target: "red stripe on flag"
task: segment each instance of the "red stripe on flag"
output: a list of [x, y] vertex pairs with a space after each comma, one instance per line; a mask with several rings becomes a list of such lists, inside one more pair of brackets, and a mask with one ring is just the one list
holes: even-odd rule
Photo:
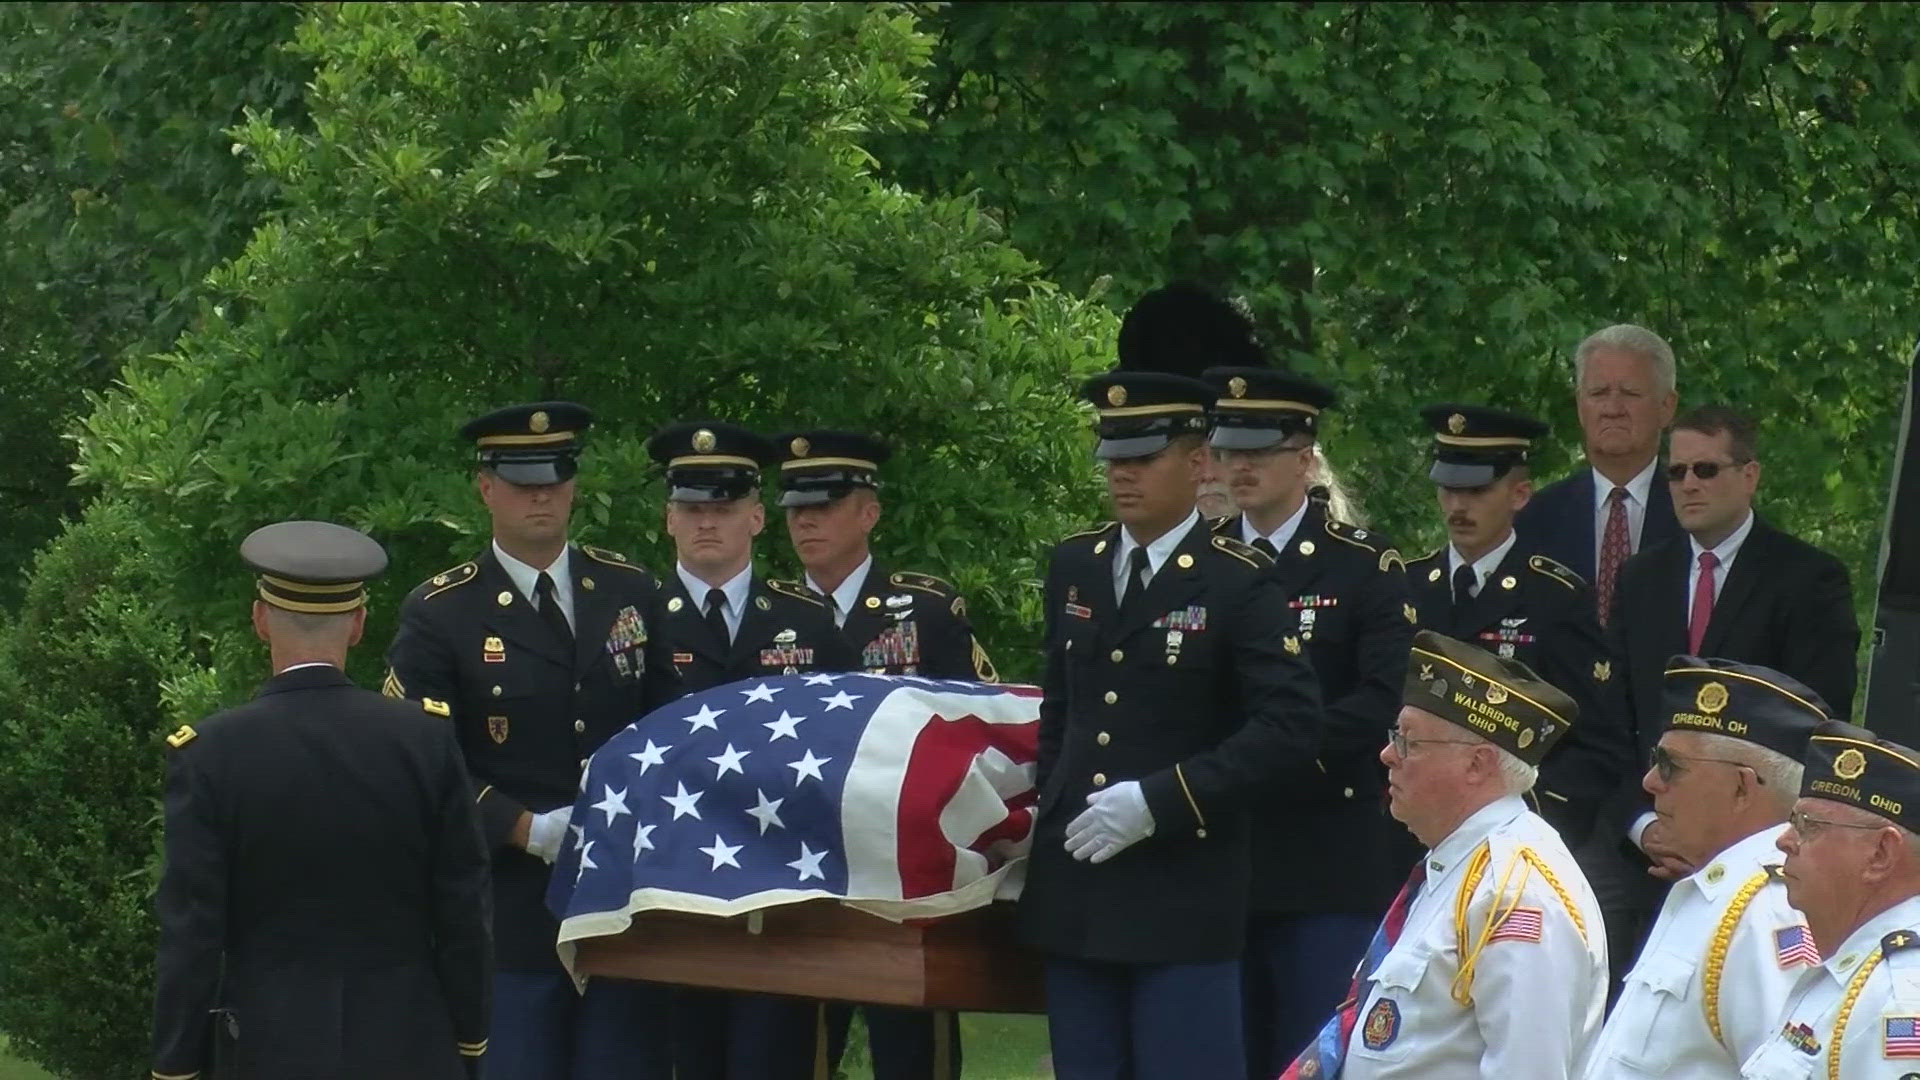
[[1507, 914], [1491, 936], [1490, 941], [1520, 941], [1537, 942], [1541, 940], [1543, 928], [1543, 914], [1541, 909], [1518, 907]]
[[[992, 747], [1017, 764], [1029, 764], [1037, 758], [1038, 723], [991, 724], [971, 715], [948, 720], [936, 714], [920, 729], [904, 770], [897, 820], [897, 862], [904, 899], [926, 896], [953, 890], [957, 857], [954, 845], [940, 829], [940, 812], [957, 793], [975, 758]], [[1031, 829], [1031, 789], [1016, 796], [1007, 815], [968, 846], [976, 851], [998, 839], [1017, 839]]]

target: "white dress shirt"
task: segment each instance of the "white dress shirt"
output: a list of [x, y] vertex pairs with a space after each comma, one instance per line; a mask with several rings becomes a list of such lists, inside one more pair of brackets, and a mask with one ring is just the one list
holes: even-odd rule
[[[1510, 529], [1504, 541], [1472, 563], [1475, 579], [1470, 595], [1476, 597], [1517, 542], [1517, 532]], [[1452, 582], [1454, 573], [1466, 561], [1459, 551], [1449, 543], [1448, 550], [1448, 582]]]
[[335, 667], [336, 665], [323, 661], [312, 661], [293, 664], [276, 672], [274, 677], [305, 668], [316, 667]]
[[[1149, 584], [1171, 553], [1184, 539], [1188, 533], [1201, 519], [1196, 511], [1191, 511], [1185, 520], [1146, 546], [1148, 567], [1142, 585]], [[1115, 597], [1117, 602], [1123, 600], [1129, 573], [1129, 564], [1132, 550], [1140, 546], [1127, 528], [1122, 527], [1114, 561]]]
[[[865, 580], [874, 564], [870, 553], [842, 582], [830, 595], [833, 603], [833, 615], [837, 626], [844, 626], [848, 614], [858, 602]], [[823, 588], [808, 574], [805, 578], [805, 584], [813, 592], [824, 597], [829, 596], [828, 592]]]
[[[1670, 889], [1659, 916], [1604, 1028], [1583, 1080], [1737, 1080], [1742, 1063], [1777, 1032], [1779, 1015], [1798, 976], [1815, 962], [1804, 917], [1787, 902], [1785, 883], [1769, 872], [1785, 859], [1774, 843], [1782, 827], [1772, 826], [1741, 840]], [[1723, 950], [1712, 947], [1718, 931], [1744, 893], [1746, 898]], [[1803, 950], [1778, 937], [1784, 931], [1806, 942]], [[1707, 1020], [1710, 1009], [1721, 1027], [1717, 1038]]]
[[1292, 539], [1305, 515], [1311, 500], [1303, 498], [1300, 507], [1271, 533], [1262, 534], [1254, 528], [1249, 518], [1243, 513], [1241, 517], [1241, 539], [1250, 545], [1254, 540], [1264, 538], [1272, 545], [1276, 553], [1284, 551]]
[[[493, 553], [515, 587], [537, 610], [538, 602], [536, 590], [538, 577], [542, 570], [531, 566], [506, 553], [495, 540], [492, 545]], [[545, 570], [553, 579], [553, 596], [569, 626], [575, 626], [573, 603], [573, 586], [569, 570], [571, 545], [563, 547], [558, 557]]]
[[[740, 572], [719, 587], [724, 594], [723, 615], [728, 630], [729, 642], [737, 636], [750, 590], [752, 577], [752, 566], [750, 561]], [[707, 594], [713, 587], [687, 570], [682, 564], [676, 563], [676, 572], [697, 610], [704, 616], [706, 610]]]
[[[1637, 553], [1640, 549], [1651, 486], [1657, 474], [1660, 463], [1657, 454], [1643, 470], [1623, 485], [1627, 493], [1624, 503], [1629, 543], [1628, 554]], [[1605, 531], [1610, 509], [1610, 496], [1615, 484], [1596, 469], [1591, 469], [1594, 487], [1595, 563], [1597, 568], [1599, 555], [1604, 546]]]
[[[1742, 524], [1712, 550], [1719, 561], [1714, 573], [1714, 598], [1717, 602], [1723, 590], [1727, 576], [1738, 553], [1752, 529], [1755, 519], [1750, 509]], [[1696, 539], [1689, 537], [1689, 544], [1692, 556], [1690, 561], [1686, 593], [1683, 599], [1688, 617], [1691, 618], [1692, 600], [1697, 586], [1700, 573], [1699, 557], [1705, 550]]]
[[[1555, 830], [1516, 797], [1503, 797], [1474, 813], [1426, 856], [1427, 878], [1410, 908], [1400, 937], [1384, 957], [1364, 991], [1342, 1073], [1343, 1080], [1562, 1080], [1579, 1075], [1600, 1027], [1606, 1000], [1608, 973], [1602, 915], [1589, 885]], [[1499, 908], [1539, 912], [1539, 940], [1490, 940], [1479, 950], [1466, 1006], [1452, 997], [1463, 954], [1487, 930], [1503, 881], [1508, 888]], [[1455, 912], [1477, 851], [1485, 843], [1491, 856], [1467, 900], [1465, 942], [1456, 926]], [[1552, 872], [1553, 882], [1523, 857], [1529, 851]]]
[[[1920, 1073], [1920, 1053], [1904, 1050], [1891, 1056], [1884, 1040], [1888, 1022], [1920, 1018], [1920, 949], [1899, 950], [1889, 959], [1882, 956], [1881, 939], [1899, 930], [1912, 934], [1920, 925], [1920, 896], [1903, 901], [1862, 925], [1821, 965], [1801, 971], [1784, 1008], [1773, 1020], [1771, 1037], [1744, 1063], [1740, 1076], [1753, 1080], [1823, 1080], [1833, 1074], [1844, 1080], [1899, 1080]], [[1849, 1012], [1844, 1033], [1838, 1037], [1834, 1030], [1844, 998], [1863, 964], [1874, 963]], [[1836, 1037], [1840, 1039], [1838, 1059], [1834, 1059]]]

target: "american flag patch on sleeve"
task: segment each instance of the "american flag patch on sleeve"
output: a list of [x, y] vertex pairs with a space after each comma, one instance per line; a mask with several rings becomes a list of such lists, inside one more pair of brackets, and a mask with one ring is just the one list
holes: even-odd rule
[[1801, 923], [1777, 929], [1774, 933], [1778, 965], [1783, 969], [1797, 965], [1815, 966], [1821, 963], [1820, 955], [1808, 928]]
[[1512, 941], [1540, 942], [1543, 930], [1543, 911], [1537, 908], [1517, 907], [1506, 914], [1490, 937], [1489, 942]]
[[1920, 1058], [1920, 1017], [1908, 1016], [1883, 1017], [1883, 1058]]

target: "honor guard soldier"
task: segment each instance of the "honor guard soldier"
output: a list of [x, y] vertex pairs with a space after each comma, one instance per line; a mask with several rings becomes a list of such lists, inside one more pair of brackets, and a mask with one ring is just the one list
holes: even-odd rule
[[556, 956], [557, 922], [544, 903], [550, 865], [564, 842], [585, 761], [607, 738], [680, 694], [680, 684], [661, 630], [665, 602], [653, 577], [618, 553], [568, 542], [568, 526], [582, 437], [592, 418], [587, 408], [564, 401], [502, 408], [465, 424], [460, 435], [476, 446], [478, 492], [492, 519], [492, 542], [476, 558], [423, 581], [406, 599], [389, 653], [388, 694], [446, 702], [474, 781], [485, 839], [493, 851], [495, 936], [498, 954], [490, 1072], [519, 1080], [596, 1080], [603, 1077], [666, 1077], [671, 1063], [663, 989], [617, 980], [593, 980], [578, 994]]
[[[1319, 682], [1324, 722], [1316, 769], [1262, 806], [1253, 836], [1252, 916], [1244, 965], [1249, 1078], [1271, 1080], [1293, 1057], [1345, 994], [1349, 977], [1408, 867], [1397, 842], [1405, 830], [1384, 812], [1385, 773], [1377, 754], [1396, 716], [1414, 627], [1402, 560], [1386, 537], [1331, 518], [1324, 503], [1308, 497], [1320, 415], [1337, 401], [1334, 390], [1299, 376], [1263, 368], [1221, 366], [1205, 373], [1216, 394], [1211, 441], [1218, 468], [1239, 512], [1214, 524], [1212, 531], [1244, 542], [1276, 561], [1272, 573], [1299, 624], [1299, 635]], [[1302, 878], [1302, 866], [1341, 866], [1341, 873]]]
[[1665, 725], [1643, 782], [1682, 853], [1698, 870], [1673, 885], [1584, 1073], [1585, 1080], [1736, 1080], [1742, 1063], [1777, 1030], [1777, 1018], [1798, 975], [1821, 962], [1805, 919], [1789, 905], [1777, 841], [1800, 790], [1808, 740], [1828, 712], [1825, 702], [1798, 682], [1768, 668], [1676, 655], [1665, 673]]
[[1744, 1063], [1740, 1075], [1751, 1080], [1911, 1080], [1920, 1070], [1920, 892], [1920, 753], [1850, 724], [1830, 720], [1819, 725], [1810, 741], [1799, 799], [1779, 837], [1788, 902], [1803, 914], [1822, 961], [1801, 971], [1766, 1043]]
[[1433, 432], [1431, 478], [1436, 485], [1449, 543], [1406, 567], [1419, 627], [1475, 644], [1504, 659], [1519, 660], [1575, 700], [1584, 720], [1540, 767], [1538, 811], [1558, 828], [1570, 847], [1578, 848], [1590, 834], [1599, 808], [1616, 789], [1622, 776], [1634, 771], [1631, 731], [1617, 711], [1602, 709], [1602, 690], [1612, 676], [1612, 661], [1596, 621], [1594, 592], [1581, 577], [1549, 558], [1531, 554], [1512, 524], [1532, 493], [1527, 463], [1533, 442], [1548, 430], [1540, 421], [1503, 410], [1467, 405], [1439, 404], [1420, 413]]
[[[971, 632], [964, 599], [946, 581], [928, 574], [887, 569], [876, 564], [868, 543], [881, 514], [878, 469], [890, 457], [890, 446], [875, 437], [855, 432], [816, 430], [780, 434], [774, 442], [782, 454], [779, 505], [785, 509], [789, 537], [805, 571], [806, 588], [826, 602], [863, 669], [870, 673], [998, 682], [992, 663]], [[960, 1072], [957, 1015], [867, 1004], [864, 1012], [876, 1080], [917, 1080]], [[830, 1008], [829, 1029], [835, 1063], [844, 1044], [851, 1008]], [[944, 1073], [934, 1063], [946, 1059]]]
[[[659, 430], [648, 442], [649, 455], [664, 469], [668, 495], [664, 520], [676, 549], [676, 569], [666, 587], [666, 614], [662, 632], [690, 693], [755, 676], [856, 670], [858, 657], [839, 632], [824, 600], [800, 584], [760, 577], [753, 568], [753, 542], [766, 525], [761, 496], [762, 472], [780, 457], [765, 437], [735, 424], [707, 421], [676, 423]], [[821, 1006], [799, 999], [687, 989], [675, 993], [675, 1056], [677, 1080], [800, 1080], [813, 1075]]]
[[1606, 999], [1607, 962], [1598, 904], [1559, 834], [1523, 801], [1541, 760], [1577, 720], [1573, 701], [1522, 664], [1424, 630], [1410, 652], [1402, 711], [1381, 757], [1388, 768], [1390, 811], [1428, 849], [1391, 905], [1352, 980], [1349, 996], [1280, 1080], [1481, 1080], [1492, 1077], [1562, 1080], [1578, 1076], [1599, 1030]]
[[1049, 1029], [1056, 1074], [1064, 1078], [1170, 1077], [1243, 1080], [1241, 966], [1248, 912], [1251, 834], [1275, 794], [1307, 782], [1321, 738], [1318, 692], [1292, 614], [1267, 558], [1235, 537], [1211, 534], [1194, 509], [1194, 491], [1207, 466], [1207, 408], [1214, 396], [1206, 383], [1176, 375], [1122, 371], [1089, 380], [1082, 393], [1099, 408], [1097, 447], [1117, 521], [1065, 540], [1052, 552], [1044, 588], [1046, 657], [1036, 781], [1039, 793], [1029, 873], [1018, 911], [1023, 940], [1045, 955]]
[[240, 555], [259, 574], [251, 624], [269, 648], [273, 674], [251, 701], [170, 735], [163, 864], [156, 904], [159, 924], [153, 1078], [271, 1077], [275, 1080], [449, 1080], [475, 1076], [487, 1043], [490, 954], [487, 862], [461, 756], [442, 702], [396, 702], [353, 685], [342, 669], [364, 626], [365, 583], [388, 565], [381, 545], [353, 530], [324, 522], [298, 521], [265, 526], [245, 538]]

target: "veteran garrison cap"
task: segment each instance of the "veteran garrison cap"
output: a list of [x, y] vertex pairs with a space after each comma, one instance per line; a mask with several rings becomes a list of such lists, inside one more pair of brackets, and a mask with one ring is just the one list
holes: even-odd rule
[[1440, 717], [1482, 737], [1529, 764], [1536, 765], [1577, 719], [1577, 707], [1570, 697], [1540, 678], [1528, 666], [1434, 632], [1422, 629], [1414, 638], [1402, 703]]
[[1533, 442], [1547, 433], [1548, 426], [1535, 418], [1504, 410], [1481, 406], [1450, 403], [1440, 403], [1423, 408], [1420, 415], [1434, 433], [1429, 479], [1442, 487], [1473, 488], [1487, 485], [1528, 460]]
[[1769, 668], [1726, 660], [1677, 655], [1669, 659], [1663, 681], [1662, 709], [1669, 730], [1702, 732], [1742, 739], [1800, 762], [1805, 758], [1809, 739], [1818, 725], [1829, 718], [1831, 709], [1818, 694], [1792, 678]]
[[665, 469], [670, 501], [687, 502], [732, 501], [754, 492], [761, 484], [761, 470], [780, 458], [771, 441], [743, 426], [717, 421], [693, 421], [670, 424], [656, 432], [647, 443], [648, 454]]
[[1845, 722], [1830, 720], [1821, 723], [1808, 742], [1801, 796], [1836, 801], [1889, 818], [1909, 831], [1920, 832], [1920, 753], [1875, 735], [1869, 730]]
[[1212, 446], [1222, 449], [1261, 449], [1273, 446], [1294, 435], [1317, 436], [1319, 414], [1336, 403], [1337, 392], [1315, 381], [1290, 373], [1262, 367], [1219, 366], [1208, 369], [1203, 377], [1217, 395], [1212, 407]]
[[891, 449], [884, 441], [863, 433], [833, 430], [813, 430], [784, 433], [774, 438], [775, 447], [782, 456], [778, 505], [785, 507], [821, 505], [843, 496], [858, 488], [876, 489], [879, 485], [878, 468], [891, 456]]
[[268, 604], [289, 611], [311, 614], [337, 614], [356, 610], [365, 604], [365, 583], [385, 571], [389, 559], [381, 544], [356, 530], [328, 522], [299, 520], [268, 525], [252, 531], [239, 546], [242, 559], [259, 574], [257, 585], [259, 598]]
[[1161, 373], [1117, 370], [1088, 380], [1081, 388], [1082, 396], [1098, 409], [1096, 457], [1107, 461], [1151, 456], [1166, 448], [1172, 438], [1184, 434], [1205, 434], [1208, 428], [1207, 407], [1213, 400], [1213, 389], [1198, 379]]
[[1119, 371], [1148, 371], [1199, 378], [1208, 367], [1219, 366], [1264, 366], [1269, 362], [1250, 319], [1236, 304], [1192, 283], [1172, 283], [1143, 294], [1124, 315], [1117, 342]]
[[592, 411], [574, 402], [550, 401], [507, 406], [467, 422], [460, 430], [461, 438], [475, 443], [478, 462], [510, 484], [528, 486], [564, 483], [576, 474], [582, 434], [592, 424]]

